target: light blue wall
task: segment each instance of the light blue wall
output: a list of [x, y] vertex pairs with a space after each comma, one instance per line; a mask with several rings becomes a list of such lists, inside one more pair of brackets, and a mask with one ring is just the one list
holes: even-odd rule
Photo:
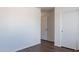
[[7, 52], [11, 51], [15, 51], [28, 47], [35, 45], [40, 43], [40, 38], [41, 40], [40, 36], [41, 32], [40, 30], [41, 26], [40, 28], [41, 25], [40, 24], [41, 14], [40, 9], [36, 8], [12, 8], [8, 7], [10, 8], [0, 8], [0, 51], [9, 51]]

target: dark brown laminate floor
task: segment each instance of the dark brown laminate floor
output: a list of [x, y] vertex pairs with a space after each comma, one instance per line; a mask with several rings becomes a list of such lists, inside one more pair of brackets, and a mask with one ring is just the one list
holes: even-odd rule
[[43, 40], [42, 39], [41, 44], [36, 45], [32, 47], [27, 48], [17, 51], [18, 52], [77, 52], [71, 49], [66, 48], [62, 48], [54, 46], [54, 43], [52, 42], [50, 42]]

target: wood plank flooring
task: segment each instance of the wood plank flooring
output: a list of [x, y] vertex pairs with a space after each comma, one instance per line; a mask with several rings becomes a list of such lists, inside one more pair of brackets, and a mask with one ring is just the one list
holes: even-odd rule
[[16, 52], [77, 52], [74, 50], [66, 48], [62, 48], [54, 46], [54, 43], [52, 42], [47, 41], [43, 40], [41, 40], [41, 44], [36, 45], [32, 47], [23, 49]]

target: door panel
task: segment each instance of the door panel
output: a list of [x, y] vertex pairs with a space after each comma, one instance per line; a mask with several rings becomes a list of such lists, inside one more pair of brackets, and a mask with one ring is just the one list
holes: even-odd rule
[[42, 16], [41, 23], [41, 38], [45, 40], [47, 40], [47, 16]]
[[78, 24], [77, 21], [78, 23], [77, 18], [77, 12], [75, 11], [71, 12], [66, 13], [68, 12], [64, 13], [63, 12], [62, 19], [62, 23], [63, 27], [62, 36], [61, 45], [68, 48], [75, 49], [76, 49], [76, 45], [77, 37], [78, 28]]

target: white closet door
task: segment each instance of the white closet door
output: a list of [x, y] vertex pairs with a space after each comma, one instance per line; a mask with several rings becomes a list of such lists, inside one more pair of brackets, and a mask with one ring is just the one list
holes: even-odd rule
[[69, 11], [71, 12], [67, 11], [69, 12], [64, 12], [62, 16], [62, 23], [63, 27], [62, 36], [61, 44], [64, 48], [65, 47], [73, 49], [76, 49], [77, 37], [78, 27], [78, 23], [77, 19], [78, 21], [77, 17], [78, 19], [77, 15], [77, 11]]
[[41, 25], [41, 39], [47, 40], [47, 16], [42, 16]]

